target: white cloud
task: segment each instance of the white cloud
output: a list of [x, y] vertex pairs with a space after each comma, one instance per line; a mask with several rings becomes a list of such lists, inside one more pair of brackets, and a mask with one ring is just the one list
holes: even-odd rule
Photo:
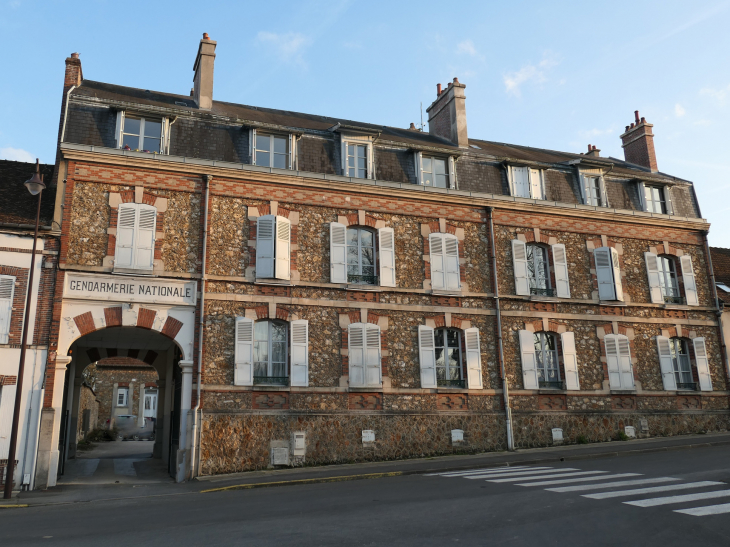
[[278, 57], [285, 62], [291, 62], [305, 66], [307, 66], [303, 58], [303, 51], [311, 44], [312, 39], [300, 33], [293, 33], [279, 34], [261, 31], [257, 36], [257, 41], [262, 44], [265, 44], [273, 47]]
[[457, 53], [463, 53], [467, 54], [471, 56], [477, 56], [477, 52], [475, 46], [471, 40], [465, 40], [457, 45]]
[[700, 95], [709, 97], [713, 98], [722, 103], [723, 103], [730, 92], [730, 85], [726, 86], [728, 87], [718, 89], [710, 88], [704, 88], [700, 90]]
[[686, 114], [686, 110], [685, 109], [681, 104], [677, 103], [674, 108], [675, 114], [677, 117], [681, 117], [685, 115]]
[[0, 148], [0, 159], [34, 163], [36, 158], [30, 153], [23, 149], [8, 147]]
[[506, 92], [517, 96], [521, 96], [521, 86], [528, 83], [539, 84], [548, 81], [547, 72], [559, 63], [551, 57], [547, 56], [536, 65], [532, 64], [528, 64], [517, 71], [506, 74], [503, 78]]
[[614, 132], [614, 127], [610, 127], [606, 129], [595, 128], [588, 130], [582, 130], [578, 132], [580, 136], [584, 139], [588, 139], [601, 136], [613, 134]]

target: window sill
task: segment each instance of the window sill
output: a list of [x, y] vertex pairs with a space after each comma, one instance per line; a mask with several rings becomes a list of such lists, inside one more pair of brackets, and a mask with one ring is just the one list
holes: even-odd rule
[[350, 283], [345, 286], [345, 290], [356, 291], [379, 292], [381, 291], [381, 286], [377, 285], [355, 284]]
[[611, 389], [610, 392], [611, 395], [636, 395], [637, 393], [635, 388], [633, 389]]
[[567, 390], [557, 387], [542, 387], [538, 388], [538, 395], [547, 394], [553, 395], [556, 394], [567, 394]]
[[360, 392], [365, 393], [377, 392], [378, 393], [383, 393], [383, 389], [382, 385], [378, 386], [367, 387], [363, 386], [349, 386], [348, 391], [356, 393]]
[[461, 289], [455, 290], [435, 290], [431, 289], [431, 294], [435, 295], [446, 296], [462, 296], [462, 292]]
[[436, 388], [436, 393], [465, 393], [469, 391], [467, 388], [445, 387], [440, 387]]
[[267, 285], [288, 286], [292, 286], [291, 280], [282, 280], [274, 278], [256, 278], [254, 282], [255, 285]]
[[129, 275], [149, 277], [159, 277], [153, 273], [153, 270], [125, 268], [114, 268], [111, 273], [119, 275]]
[[251, 387], [252, 391], [275, 391], [290, 392], [290, 386], [285, 386], [278, 384], [255, 384]]
[[613, 300], [608, 301], [604, 300], [599, 300], [599, 305], [604, 306], [606, 306], [627, 307], [627, 303], [623, 301]]
[[548, 302], [560, 302], [562, 299], [555, 296], [529, 295], [529, 301]]

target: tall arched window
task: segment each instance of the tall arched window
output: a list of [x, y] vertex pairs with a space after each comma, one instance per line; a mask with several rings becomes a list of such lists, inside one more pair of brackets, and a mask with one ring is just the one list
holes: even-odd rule
[[462, 364], [461, 331], [455, 329], [445, 328], [438, 328], [434, 332], [436, 373], [437, 379], [437, 385], [445, 387], [463, 387]]
[[663, 297], [665, 302], [676, 303], [683, 303], [681, 298], [680, 293], [677, 275], [677, 270], [675, 261], [673, 257], [665, 255], [658, 255], [657, 261], [659, 276], [659, 281]]
[[530, 289], [530, 293], [535, 295], [554, 296], [554, 290], [551, 282], [549, 252], [547, 247], [537, 244], [528, 244], [526, 248], [527, 252], [527, 270]]
[[255, 323], [254, 330], [253, 358], [254, 364], [254, 384], [279, 384], [286, 385], [288, 381], [288, 324], [281, 321], [263, 320]]
[[557, 340], [553, 334], [545, 332], [535, 332], [534, 337], [535, 353], [539, 387], [558, 388], [563, 388], [560, 372]]
[[376, 273], [376, 241], [375, 232], [369, 228], [356, 226], [347, 228], [347, 259], [348, 283], [352, 283], [374, 285], [378, 285], [378, 277]]
[[670, 339], [670, 349], [672, 358], [672, 362], [677, 389], [696, 389], [696, 384], [694, 381], [691, 368], [690, 354], [689, 345], [685, 339], [676, 337]]

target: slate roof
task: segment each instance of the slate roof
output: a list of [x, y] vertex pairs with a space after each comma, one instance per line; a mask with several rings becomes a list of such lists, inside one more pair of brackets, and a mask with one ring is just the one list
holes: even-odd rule
[[85, 97], [102, 101], [144, 106], [156, 109], [172, 109], [180, 114], [203, 115], [226, 118], [232, 121], [279, 126], [312, 131], [327, 131], [339, 124], [369, 132], [379, 132], [381, 141], [391, 141], [414, 147], [435, 147], [473, 154], [495, 157], [500, 159], [557, 164], [580, 160], [612, 167], [612, 172], [618, 175], [650, 179], [655, 178], [672, 179], [686, 183], [690, 182], [662, 173], [652, 173], [649, 169], [614, 158], [606, 157], [597, 158], [574, 153], [549, 150], [477, 139], [468, 139], [471, 146], [467, 149], [460, 149], [445, 139], [420, 131], [341, 119], [325, 116], [301, 113], [219, 101], [214, 101], [211, 111], [199, 111], [192, 97], [116, 85], [89, 80], [85, 81], [71, 93], [75, 97]]
[[[22, 225], [26, 227], [34, 225], [37, 208], [37, 197], [32, 196], [24, 185], [25, 181], [29, 179], [35, 171], [35, 164], [31, 163], [5, 160], [0, 160], [0, 224], [11, 225]], [[44, 181], [48, 187], [42, 192], [40, 226], [50, 226], [53, 218], [55, 204], [56, 186], [50, 186], [55, 165], [49, 164], [40, 164], [40, 172], [44, 177]]]

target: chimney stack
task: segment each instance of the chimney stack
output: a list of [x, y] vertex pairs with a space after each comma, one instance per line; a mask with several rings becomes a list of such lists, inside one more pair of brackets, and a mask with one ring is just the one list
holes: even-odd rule
[[635, 113], [635, 121], [626, 127], [625, 131], [621, 136], [625, 159], [628, 162], [648, 168], [653, 172], [658, 171], [652, 131], [653, 125], [646, 122], [645, 118], [639, 116], [638, 109]]
[[464, 90], [466, 86], [455, 78], [448, 85], [446, 89], [442, 91], [441, 84], [437, 84], [437, 99], [427, 108], [429, 127], [429, 133], [444, 138], [460, 148], [468, 148], [467, 126], [465, 104], [465, 95]]
[[193, 97], [199, 109], [204, 110], [210, 110], [212, 106], [215, 51], [217, 42], [210, 40], [209, 35], [205, 32], [200, 43], [194, 66], [194, 80]]
[[65, 71], [64, 94], [70, 87], [82, 85], [83, 77], [81, 63], [79, 56], [79, 53], [72, 53], [65, 61], [66, 67]]
[[599, 149], [594, 145], [589, 144], [588, 147], [588, 151], [585, 155], [592, 157], [600, 157], [600, 149]]

